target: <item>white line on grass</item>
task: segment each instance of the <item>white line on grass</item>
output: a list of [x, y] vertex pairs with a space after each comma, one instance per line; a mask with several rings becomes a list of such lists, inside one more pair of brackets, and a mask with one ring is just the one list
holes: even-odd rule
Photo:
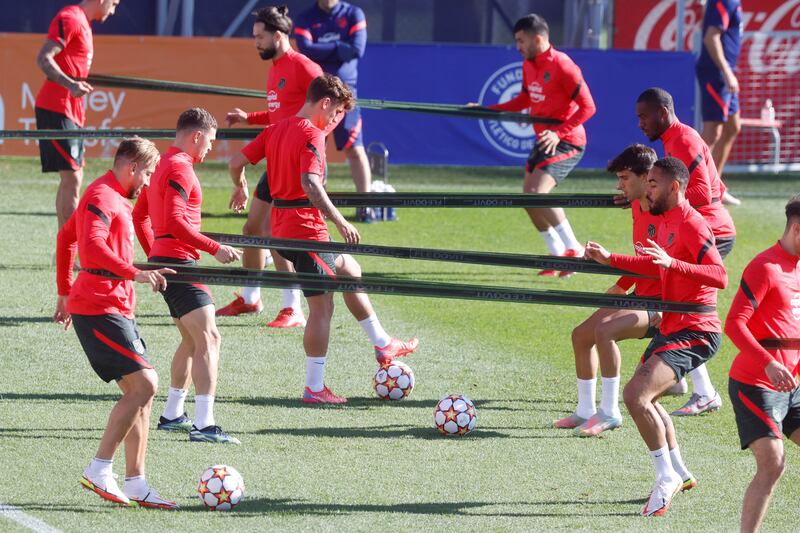
[[52, 527], [46, 523], [26, 513], [14, 506], [6, 504], [0, 503], [0, 515], [38, 533], [62, 533], [61, 530]]

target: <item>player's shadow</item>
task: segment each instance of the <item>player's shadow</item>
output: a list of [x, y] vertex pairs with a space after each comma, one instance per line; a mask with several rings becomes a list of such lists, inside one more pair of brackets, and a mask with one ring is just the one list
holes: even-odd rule
[[[276, 435], [310, 437], [323, 437], [349, 439], [356, 438], [409, 438], [427, 440], [438, 440], [444, 438], [434, 427], [427, 427], [404, 425], [390, 427], [383, 426], [347, 427], [324, 427], [302, 428], [271, 428], [255, 431], [254, 434], [263, 435]], [[487, 429], [478, 428], [463, 439], [468, 440], [492, 438], [524, 438]], [[462, 440], [454, 436], [453, 440]]]
[[0, 392], [0, 401], [16, 400], [33, 401], [54, 401], [62, 403], [81, 402], [116, 401], [120, 399], [121, 394], [90, 394], [68, 393], [35, 393], [27, 392], [23, 393], [5, 392]]
[[[51, 439], [60, 441], [69, 440], [91, 440], [95, 441], [98, 439], [97, 434], [104, 430], [101, 428], [40, 428], [32, 429], [10, 428], [0, 428], [0, 438], [5, 439], [17, 439], [32, 440]], [[86, 433], [86, 435], [79, 435], [79, 433]]]
[[0, 318], [0, 327], [16, 327], [36, 323], [49, 323], [53, 322], [52, 317], [46, 316], [33, 317], [15, 316], [4, 316]]
[[23, 211], [0, 211], [0, 216], [6, 215], [11, 216], [19, 217], [24, 216], [49, 217], [56, 217], [55, 211], [42, 212], [40, 211], [31, 211], [27, 212]]
[[[260, 407], [274, 407], [312, 409], [327, 409], [334, 410], [390, 408], [418, 408], [433, 409], [439, 401], [435, 399], [420, 399], [408, 398], [398, 401], [387, 401], [372, 397], [349, 397], [347, 404], [335, 405], [307, 404], [301, 402], [299, 398], [253, 397], [217, 397], [215, 402], [236, 403]], [[486, 400], [474, 400], [473, 402], [478, 410], [487, 409], [497, 411], [531, 411], [535, 409], [531, 406], [539, 403], [554, 403], [553, 400], [544, 399], [540, 400], [532, 399], [498, 400], [490, 399]]]

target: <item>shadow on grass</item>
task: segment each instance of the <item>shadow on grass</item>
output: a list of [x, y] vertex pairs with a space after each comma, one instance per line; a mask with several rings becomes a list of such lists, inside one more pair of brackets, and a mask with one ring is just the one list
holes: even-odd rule
[[[349, 397], [347, 404], [337, 405], [307, 404], [301, 402], [299, 398], [255, 397], [217, 397], [215, 402], [236, 403], [255, 406], [313, 409], [329, 409], [338, 410], [384, 408], [424, 408], [433, 409], [437, 404], [439, 400], [431, 399], [417, 399], [407, 398], [400, 401], [385, 401], [371, 395], [370, 397]], [[474, 405], [480, 410], [485, 409], [496, 411], [534, 411], [533, 405], [540, 404], [564, 403], [548, 399], [507, 399], [490, 400], [473, 400]]]
[[56, 218], [56, 214], [55, 211], [44, 212], [36, 211], [31, 211], [27, 212], [23, 211], [0, 211], [0, 216], [6, 215], [9, 216], [28, 216], [45, 217], [49, 217]]
[[17, 508], [24, 511], [60, 512], [77, 513], [100, 513], [115, 509], [115, 507], [111, 505], [106, 505], [101, 502], [97, 507], [89, 507], [82, 505], [68, 505], [52, 504], [30, 503], [13, 503], [12, 505]]
[[4, 316], [0, 318], [0, 327], [15, 327], [35, 323], [52, 323], [53, 321], [52, 317], [46, 316], [35, 317], [13, 316]]
[[21, 393], [14, 393], [0, 392], [0, 401], [6, 400], [7, 401], [21, 400], [28, 401], [37, 401], [78, 402], [113, 401], [117, 402], [120, 398], [120, 394], [89, 394], [67, 393], [33, 393], [29, 392]]
[[[427, 440], [440, 440], [445, 438], [433, 427], [407, 426], [398, 426], [391, 428], [384, 426], [364, 427], [327, 427], [305, 428], [280, 428], [259, 430], [252, 433], [259, 435], [281, 435], [311, 437], [352, 438], [409, 438]], [[464, 438], [463, 440], [470, 440], [492, 438], [526, 438], [479, 428]], [[462, 439], [458, 438], [453, 438], [454, 442]]]
[[[12, 428], [0, 428], [0, 438], [7, 439], [23, 439], [28, 440], [51, 439], [55, 439], [59, 441], [70, 440], [90, 440], [97, 441], [97, 432], [102, 432], [103, 428], [38, 428], [34, 429]], [[91, 433], [91, 435], [82, 436], [65, 434], [68, 433], [83, 433], [81, 432]]]

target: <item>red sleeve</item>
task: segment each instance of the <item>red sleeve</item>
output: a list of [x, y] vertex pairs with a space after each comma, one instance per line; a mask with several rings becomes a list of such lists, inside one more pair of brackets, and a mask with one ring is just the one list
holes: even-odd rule
[[269, 132], [271, 128], [267, 127], [252, 141], [245, 146], [240, 152], [247, 158], [250, 163], [254, 165], [266, 158], [266, 142], [269, 136]]
[[295, 72], [299, 85], [307, 90], [313, 80], [323, 75], [322, 67], [310, 60], [306, 59], [306, 60], [297, 62], [297, 66]]
[[194, 178], [192, 169], [183, 169], [176, 165], [166, 177], [167, 181], [164, 194], [167, 222], [173, 236], [185, 244], [214, 255], [218, 252], [221, 244], [203, 235], [189, 224], [186, 218], [187, 203], [194, 185]]
[[107, 270], [124, 279], [132, 280], [138, 271], [133, 265], [121, 260], [117, 254], [108, 246], [107, 242], [110, 231], [111, 222], [116, 216], [116, 212], [102, 196], [97, 195], [87, 201], [86, 208], [89, 212], [85, 213], [83, 217], [83, 226], [81, 230], [81, 250], [86, 250], [91, 256], [94, 263], [101, 269]]
[[770, 353], [761, 346], [748, 327], [748, 323], [758, 306], [764, 299], [770, 288], [770, 279], [769, 272], [763, 264], [755, 264], [751, 263], [744, 270], [738, 291], [735, 296], [726, 319], [725, 332], [740, 351], [743, 356], [751, 359], [762, 367], [764, 367], [775, 359]]
[[585, 122], [595, 114], [596, 108], [593, 98], [579, 68], [573, 63], [564, 64], [564, 69], [560, 78], [562, 89], [571, 95], [571, 99], [574, 100], [578, 107], [577, 111], [570, 116], [561, 124], [553, 130], [559, 137], [563, 137], [577, 127]]
[[149, 187], [144, 187], [139, 196], [134, 207], [132, 214], [134, 229], [138, 240], [147, 257], [149, 256], [154, 240], [154, 234], [152, 229], [152, 225], [149, 213], [148, 195]]
[[523, 78], [521, 91], [516, 97], [506, 102], [488, 106], [487, 108], [502, 111], [517, 112], [530, 108], [530, 99], [527, 90], [527, 84], [525, 74], [523, 70]]
[[636, 282], [636, 278], [628, 276], [621, 276], [616, 283], [616, 285], [627, 292]]
[[269, 113], [268, 111], [260, 111], [256, 112], [251, 112], [247, 114], [247, 120], [248, 124], [255, 125], [266, 125], [270, 124]]
[[80, 31], [80, 24], [75, 18], [62, 11], [58, 13], [51, 22], [48, 31], [48, 39], [57, 43], [64, 49], [70, 40]]
[[715, 244], [715, 240], [710, 228], [705, 223], [703, 227], [684, 225], [681, 229], [681, 238], [687, 247], [692, 256], [696, 258], [696, 263], [685, 262], [674, 258], [669, 269], [695, 281], [719, 289], [724, 289], [727, 285], [728, 277], [720, 256]]
[[321, 177], [324, 176], [324, 167], [325, 141], [324, 136], [322, 132], [309, 139], [304, 149], [302, 150], [300, 158], [300, 170], [302, 174], [310, 173], [315, 174]]
[[619, 254], [611, 254], [611, 266], [631, 272], [648, 276], [660, 277], [660, 267], [653, 263], [652, 257], [648, 256], [630, 256]]
[[712, 202], [712, 195], [711, 178], [709, 174], [707, 163], [704, 159], [701, 151], [697, 149], [693, 151], [687, 147], [685, 153], [678, 157], [686, 164], [690, 172], [689, 179], [685, 194], [686, 198], [693, 207], [698, 207], [707, 205]]
[[74, 213], [59, 231], [57, 236], [56, 259], [56, 276], [58, 295], [63, 296], [69, 295], [73, 280], [72, 277], [72, 268], [77, 248], [76, 217]]

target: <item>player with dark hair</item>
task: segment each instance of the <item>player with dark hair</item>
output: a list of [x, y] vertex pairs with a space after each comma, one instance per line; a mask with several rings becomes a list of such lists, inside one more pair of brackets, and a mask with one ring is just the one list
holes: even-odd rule
[[[659, 331], [649, 344], [635, 373], [623, 390], [624, 401], [648, 448], [656, 470], [656, 482], [642, 511], [642, 516], [661, 515], [666, 512], [673, 497], [678, 491], [692, 489], [697, 481], [683, 463], [671, 418], [657, 400], [687, 373], [717, 354], [721, 340], [721, 324], [715, 311], [706, 314], [684, 313], [665, 313], [659, 326]], [[666, 157], [655, 162], [648, 176], [647, 198], [651, 214], [663, 217], [654, 239], [648, 239], [649, 244], [640, 256], [627, 256], [610, 253], [597, 243], [589, 242], [586, 246], [586, 256], [601, 263], [640, 274], [660, 276], [662, 300], [716, 306], [717, 290], [726, 287], [728, 279], [718, 250], [714, 245], [714, 236], [706, 220], [692, 208], [685, 196], [690, 172], [678, 158]]]
[[[35, 110], [37, 129], [75, 130], [84, 127], [86, 117], [83, 97], [92, 92], [93, 87], [84, 80], [89, 74], [93, 56], [93, 37], [90, 21], [103, 22], [114, 13], [120, 0], [84, 0], [78, 4], [66, 6], [60, 10], [50, 23], [46, 39], [37, 56], [36, 63], [47, 78], [38, 93], [35, 102]], [[60, 180], [56, 198], [56, 212], [59, 228], [64, 224], [77, 206], [83, 176], [84, 156], [84, 143], [82, 139], [62, 139], [39, 142], [42, 173], [59, 172]]]
[[[130, 231], [132, 206], [128, 200], [136, 198], [149, 181], [160, 157], [153, 142], [139, 138], [122, 139], [117, 150], [112, 169], [89, 185], [74, 212], [58, 233], [56, 257], [58, 297], [53, 320], [67, 328], [72, 324], [93, 369], [106, 383], [114, 379], [123, 393], [111, 412], [95, 457], [84, 471], [80, 484], [104, 499], [118, 504], [170, 509], [178, 505], [162, 498], [145, 480], [145, 464], [151, 407], [157, 388], [157, 374], [150, 363], [133, 314], [136, 298], [132, 281], [147, 284], [156, 292], [168, 286], [163, 274], [175, 272], [169, 269], [140, 270], [133, 266], [133, 236]], [[124, 491], [120, 490], [112, 471], [113, 457], [123, 442], [125, 447], [126, 471]], [[72, 268], [76, 250], [80, 253], [83, 266], [73, 284]]]
[[[348, 2], [337, 0], [316, 0], [313, 6], [296, 17], [293, 33], [299, 51], [319, 64], [325, 72], [336, 75], [346, 83], [356, 98], [357, 94], [358, 61], [364, 56], [367, 40], [367, 22], [363, 11], [358, 7]], [[369, 192], [371, 181], [370, 166], [364, 146], [360, 108], [356, 105], [353, 109], [347, 112], [343, 121], [332, 131], [337, 149], [344, 152], [349, 164], [353, 181], [358, 192]], [[372, 222], [374, 218], [371, 208], [359, 208], [357, 212], [357, 220], [363, 222]]]
[[[507, 102], [490, 106], [493, 110], [520, 111], [528, 108], [532, 116], [552, 118], [562, 122], [556, 127], [534, 124], [537, 141], [527, 161], [523, 189], [524, 193], [548, 193], [560, 183], [578, 163], [582, 157], [586, 146], [586, 135], [583, 125], [596, 111], [595, 103], [579, 68], [565, 53], [555, 50], [550, 43], [548, 23], [540, 15], [530, 14], [518, 20], [513, 28], [517, 47], [524, 59], [522, 89], [517, 97]], [[527, 213], [545, 241], [551, 255], [573, 257], [582, 255], [582, 249], [562, 208], [527, 208]], [[539, 275], [554, 276], [559, 273], [550, 269], [541, 271]], [[559, 275], [566, 278], [573, 273], [564, 271]]]
[[[702, 137], [710, 149], [720, 175], [721, 176], [735, 140], [741, 129], [738, 94], [740, 89], [738, 79], [734, 73], [741, 48], [742, 31], [744, 25], [741, 0], [709, 0], [706, 4], [702, 25], [703, 43], [696, 65], [696, 73], [701, 95], [701, 107], [703, 123]], [[722, 199], [725, 204], [740, 205], [740, 201], [725, 190]]]
[[[246, 113], [238, 108], [227, 114], [228, 125], [244, 123], [264, 125], [273, 124], [295, 115], [303, 107], [310, 82], [323, 73], [321, 68], [309, 58], [293, 50], [289, 40], [293, 25], [286, 5], [265, 7], [253, 13], [257, 17], [253, 27], [255, 46], [263, 60], [272, 62], [267, 81], [267, 111]], [[242, 234], [264, 237], [270, 237], [270, 218], [272, 198], [266, 173], [264, 173], [257, 184]], [[283, 302], [277, 317], [266, 325], [277, 328], [305, 327], [306, 322], [301, 305], [300, 291], [285, 288], [282, 292]], [[217, 311], [217, 316], [235, 316], [247, 313], [259, 313], [263, 308], [260, 287], [244, 287], [231, 303]], [[242, 174], [241, 181], [234, 181], [234, 187], [229, 206], [238, 213], [246, 208], [249, 195], [247, 182]], [[243, 267], [260, 270], [265, 267], [266, 252], [260, 249], [246, 248], [243, 255]], [[278, 271], [292, 271], [292, 265], [278, 254], [271, 254]]]
[[[200, 258], [200, 251], [204, 251], [223, 264], [238, 260], [241, 252], [229, 246], [222, 245], [200, 233], [201, 223], [202, 189], [193, 164], [202, 162], [211, 149], [216, 136], [217, 122], [209, 112], [201, 108], [191, 108], [178, 117], [175, 142], [162, 156], [151, 183], [135, 207], [133, 214], [137, 236], [150, 262], [194, 266]], [[172, 284], [162, 292], [172, 318], [181, 335], [181, 341], [174, 355], [171, 368], [171, 382], [164, 411], [159, 421], [158, 429], [172, 431], [189, 431], [189, 441], [228, 443], [240, 444], [238, 439], [225, 434], [215, 421], [213, 408], [216, 390], [221, 337], [215, 323], [214, 304], [208, 287], [197, 284]], [[195, 416], [193, 421], [185, 414], [184, 403], [191, 382], [195, 385]]]
[[[572, 338], [577, 376], [578, 402], [575, 413], [554, 422], [555, 428], [574, 429], [578, 436], [596, 436], [603, 432], [621, 427], [622, 417], [619, 407], [619, 392], [621, 357], [617, 341], [653, 337], [661, 320], [660, 313], [653, 311], [599, 309], [572, 331]], [[654, 237], [661, 220], [650, 212], [646, 194], [648, 174], [657, 158], [653, 149], [641, 144], [635, 144], [628, 147], [608, 164], [607, 170], [616, 174], [618, 178], [618, 188], [631, 204], [631, 212], [633, 220], [633, 244], [636, 255], [642, 255], [648, 239]], [[650, 278], [638, 278], [625, 276], [621, 278], [606, 292], [612, 294], [625, 294], [635, 284], [635, 296], [657, 297], [661, 294], [660, 280]], [[602, 376], [602, 388], [601, 405], [598, 412], [595, 408], [595, 393], [598, 359]]]
[[[331, 202], [322, 184], [325, 165], [325, 130], [337, 122], [344, 112], [352, 108], [354, 101], [349, 88], [334, 75], [325, 74], [311, 82], [305, 104], [297, 115], [272, 124], [230, 161], [229, 170], [234, 181], [243, 180], [246, 166], [266, 158], [270, 190], [276, 199], [285, 200], [309, 199], [313, 207], [293, 208], [272, 208], [272, 233], [275, 237], [321, 241], [330, 241], [326, 219], [332, 222], [347, 243], [357, 243], [361, 238], [355, 227], [346, 220]], [[342, 404], [347, 400], [333, 393], [324, 382], [333, 305], [333, 293], [314, 290], [303, 290], [310, 310], [303, 343], [306, 354], [306, 380], [302, 402]], [[382, 364], [414, 352], [418, 345], [417, 338], [404, 342], [388, 335], [375, 314], [367, 293], [345, 293], [343, 297], [348, 309], [360, 324], [374, 346], [376, 359]], [[334, 276], [338, 273], [349, 276], [361, 276], [360, 266], [351, 255], [277, 250], [278, 254], [290, 261], [298, 272]]]
[[785, 454], [781, 433], [800, 446], [800, 388], [797, 383], [800, 372], [800, 348], [787, 340], [800, 338], [800, 232], [800, 196], [794, 196], [786, 206], [786, 227], [778, 242], [755, 257], [746, 267], [725, 324], [725, 332], [740, 351], [732, 363], [729, 374], [729, 393], [735, 416], [742, 449], [750, 448], [755, 458], [757, 471], [744, 495], [741, 517], [741, 531], [750, 533], [759, 530], [773, 492], [785, 468]]
[[[681, 123], [675, 115], [672, 95], [660, 88], [650, 88], [641, 93], [637, 100], [636, 111], [640, 128], [651, 141], [662, 139], [666, 155], [678, 158], [688, 167], [690, 175], [685, 198], [708, 222], [714, 234], [716, 247], [723, 259], [729, 254], [735, 243], [736, 232], [733, 220], [721, 201], [725, 187], [720, 179], [709, 148], [694, 129]], [[723, 401], [712, 383], [704, 364], [689, 373], [695, 390], [684, 406], [671, 413], [676, 416], [691, 416], [718, 410]], [[680, 383], [685, 389], [685, 382]]]

